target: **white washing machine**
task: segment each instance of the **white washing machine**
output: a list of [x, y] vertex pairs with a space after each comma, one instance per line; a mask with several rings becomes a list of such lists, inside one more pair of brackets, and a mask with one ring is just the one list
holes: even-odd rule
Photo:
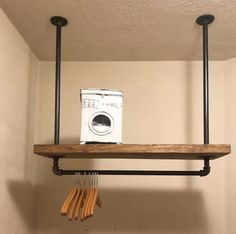
[[119, 90], [97, 89], [81, 89], [80, 93], [80, 97], [82, 106], [81, 127], [81, 133], [80, 140], [81, 144], [90, 143], [122, 143], [122, 121], [123, 99], [123, 92]]

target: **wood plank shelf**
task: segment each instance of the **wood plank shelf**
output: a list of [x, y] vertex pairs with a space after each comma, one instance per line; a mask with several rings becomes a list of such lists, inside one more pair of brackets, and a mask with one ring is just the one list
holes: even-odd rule
[[52, 158], [58, 156], [61, 158], [96, 158], [111, 159], [115, 158], [124, 159], [156, 159], [189, 160], [201, 160], [205, 158], [208, 158], [212, 160], [228, 155], [231, 151], [231, 146], [228, 144], [206, 144], [208, 145], [200, 144], [61, 144], [57, 145], [34, 145], [34, 153], [45, 157]]

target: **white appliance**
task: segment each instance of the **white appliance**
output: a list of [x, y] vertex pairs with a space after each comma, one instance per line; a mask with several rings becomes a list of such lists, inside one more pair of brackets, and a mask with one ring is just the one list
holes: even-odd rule
[[123, 99], [123, 95], [122, 91], [118, 90], [100, 89], [81, 89], [80, 93], [80, 97], [82, 106], [81, 129], [81, 133], [80, 140], [81, 144], [90, 143], [122, 143], [122, 119]]

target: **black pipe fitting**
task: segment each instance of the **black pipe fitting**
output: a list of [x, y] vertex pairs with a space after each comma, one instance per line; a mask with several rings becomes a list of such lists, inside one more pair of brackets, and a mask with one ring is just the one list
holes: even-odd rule
[[209, 174], [211, 169], [209, 165], [209, 158], [205, 158], [207, 159], [204, 159], [204, 166], [202, 171], [201, 169], [201, 176], [200, 174], [201, 177], [206, 176]]
[[210, 167], [204, 167], [203, 170], [200, 171], [200, 177], [202, 177], [207, 176], [210, 172]]
[[60, 176], [64, 175], [63, 174], [63, 170], [59, 168], [59, 159], [60, 158], [57, 157], [53, 158], [53, 162], [52, 171], [55, 175]]

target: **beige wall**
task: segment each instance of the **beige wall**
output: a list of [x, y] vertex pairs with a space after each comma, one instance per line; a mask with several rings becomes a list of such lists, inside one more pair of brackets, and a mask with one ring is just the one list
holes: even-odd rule
[[0, 71], [0, 108], [1, 112], [0, 121], [0, 156], [1, 160], [0, 167], [0, 208], [1, 212], [0, 229], [0, 234], [28, 234], [32, 233], [33, 209], [33, 193], [34, 171], [34, 163], [32, 155], [33, 134], [34, 124], [33, 122], [35, 110], [34, 111], [36, 81], [38, 72], [38, 61], [29, 48], [1, 10], [0, 8]]
[[[36, 169], [36, 185], [35, 199], [37, 203], [35, 210], [35, 233], [39, 234], [44, 233], [94, 233], [98, 234], [111, 233], [144, 233], [177, 234], [181, 233], [202, 234], [225, 234], [225, 191], [224, 162], [228, 159], [222, 159], [212, 162], [212, 174], [206, 178], [172, 177], [148, 177], [100, 176], [99, 180], [104, 204], [102, 210], [97, 210], [94, 218], [83, 223], [67, 221], [65, 217], [61, 217], [58, 210], [68, 190], [73, 184], [73, 177], [57, 177], [51, 174], [51, 162], [44, 158], [37, 158]], [[202, 67], [201, 62], [64, 62], [62, 66], [62, 90], [61, 143], [78, 142], [80, 134], [80, 113], [79, 90], [83, 87], [112, 88], [124, 90], [124, 143], [202, 143]], [[37, 118], [37, 143], [53, 143], [54, 103], [54, 63], [41, 62], [40, 67]], [[210, 62], [211, 73], [210, 106], [211, 111], [210, 138], [211, 143], [224, 143], [224, 62]], [[85, 161], [87, 160], [62, 162], [64, 167], [114, 168], [167, 169], [200, 169], [202, 165], [198, 162], [184, 162], [143, 160], [139, 161], [130, 160]]]
[[235, 108], [236, 94], [235, 90], [236, 84], [236, 59], [232, 59], [227, 61], [225, 67], [225, 87], [224, 85], [225, 93], [224, 99], [225, 101], [225, 108], [224, 112], [225, 120], [225, 141], [232, 143], [232, 152], [231, 156], [229, 160], [225, 160], [226, 169], [225, 174], [225, 191], [226, 195], [225, 197], [225, 201], [226, 217], [225, 215], [227, 229], [226, 229], [225, 233], [236, 233], [236, 226], [234, 216], [235, 218], [236, 204], [235, 200], [236, 196], [236, 185], [235, 181], [236, 175], [236, 161], [235, 157], [236, 143], [235, 138], [236, 140], [236, 113]]

